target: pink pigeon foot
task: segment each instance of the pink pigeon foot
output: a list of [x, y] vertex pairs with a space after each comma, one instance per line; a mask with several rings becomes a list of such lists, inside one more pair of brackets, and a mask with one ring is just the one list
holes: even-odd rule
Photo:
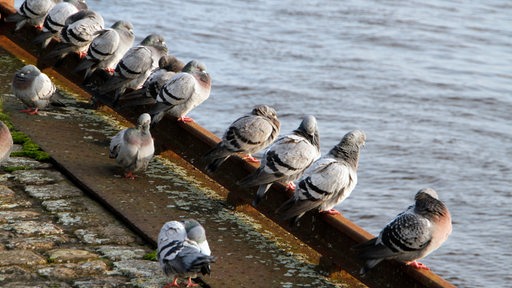
[[191, 281], [193, 280], [189, 277], [188, 280], [187, 286], [185, 287], [195, 287], [199, 286], [199, 285]]
[[259, 160], [255, 158], [250, 154], [247, 154], [247, 156], [243, 157], [243, 159], [249, 162], [254, 163], [260, 163], [260, 160]]
[[40, 31], [42, 31], [43, 27], [42, 25], [36, 25], [35, 28]]
[[38, 114], [38, 108], [29, 108], [21, 110], [20, 111], [20, 112], [25, 113], [29, 115], [34, 115]]
[[411, 261], [413, 262], [409, 262], [406, 264], [412, 267], [418, 269], [429, 270], [431, 269], [424, 264], [416, 261]]
[[128, 179], [132, 179], [132, 180], [136, 178], [137, 176], [132, 173], [132, 172], [129, 172], [125, 173], [124, 177]]
[[288, 184], [287, 182], [286, 189], [288, 191], [295, 191], [296, 187], [296, 186], [293, 182], [289, 182]]
[[172, 283], [169, 283], [163, 286], [163, 288], [177, 287], [181, 287], [180, 286], [178, 282], [178, 277], [175, 277]]
[[79, 54], [79, 58], [82, 59], [86, 57], [87, 56], [87, 52], [85, 51], [81, 51], [77, 54]]
[[187, 123], [194, 122], [194, 120], [192, 118], [184, 116], [180, 117], [179, 117], [177, 121], [180, 122]]
[[340, 215], [342, 214], [338, 211], [334, 209], [329, 209], [331, 210], [319, 211], [322, 213], [330, 215]]
[[109, 67], [105, 68], [104, 71], [105, 71], [111, 75], [113, 75], [115, 71], [115, 68]]

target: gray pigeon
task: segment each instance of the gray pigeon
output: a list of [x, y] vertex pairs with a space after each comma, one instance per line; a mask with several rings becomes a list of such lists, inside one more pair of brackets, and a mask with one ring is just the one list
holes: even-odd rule
[[154, 154], [154, 142], [149, 129], [151, 120], [150, 115], [146, 113], [144, 113], [139, 116], [136, 128], [128, 128], [119, 132], [111, 139], [110, 146], [110, 158], [115, 158], [117, 163], [124, 169], [126, 178], [134, 179], [136, 177], [133, 173], [146, 170], [147, 167]]
[[10, 132], [7, 126], [1, 121], [0, 122], [0, 164], [8, 158], [13, 146], [13, 140]]
[[415, 204], [409, 207], [403, 212], [399, 214], [380, 232], [379, 236], [352, 248], [358, 252], [360, 258], [367, 260], [360, 273], [365, 274], [384, 259], [394, 259], [407, 262], [406, 264], [418, 269], [430, 269], [416, 260], [423, 258], [440, 247], [447, 239], [451, 233], [452, 229], [451, 216], [449, 211], [443, 202], [439, 200], [436, 191], [430, 188], [425, 188], [416, 193], [415, 200]]
[[260, 162], [251, 155], [269, 146], [278, 136], [280, 129], [280, 124], [275, 109], [266, 105], [257, 105], [250, 113], [238, 119], [231, 124], [224, 134], [221, 142], [203, 156], [204, 160], [207, 164], [206, 171], [213, 172], [226, 160], [232, 155], [236, 153], [244, 153], [248, 155], [243, 159], [256, 163]]
[[178, 118], [178, 121], [185, 122], [193, 122], [192, 118], [186, 117], [185, 115], [203, 102], [209, 97], [211, 89], [211, 77], [206, 71], [206, 66], [199, 61], [193, 60], [186, 64], [182, 71], [170, 79], [160, 90], [156, 99], [156, 103], [149, 112], [153, 118], [152, 122], [157, 123], [162, 119], [165, 114]]
[[20, 111], [29, 114], [38, 114], [38, 110], [48, 107], [49, 104], [63, 106], [59, 99], [60, 95], [56, 92], [56, 88], [48, 76], [40, 71], [35, 65], [26, 65], [17, 71], [14, 76], [12, 82], [12, 86], [13, 94], [27, 106], [27, 109]]
[[120, 96], [120, 100], [125, 101], [122, 106], [125, 107], [140, 105], [156, 104], [156, 99], [161, 89], [171, 78], [175, 76], [177, 72], [181, 72], [184, 66], [184, 64], [173, 55], [163, 55], [159, 61], [159, 68], [153, 71], [146, 80], [141, 88], [124, 94]]
[[266, 151], [262, 158], [263, 159], [259, 168], [250, 175], [240, 181], [239, 185], [246, 186], [254, 186], [259, 185], [256, 196], [253, 202], [254, 206], [258, 205], [273, 182], [282, 181], [287, 183], [287, 189], [291, 190], [295, 190], [294, 180], [298, 179], [311, 164], [320, 157], [320, 142], [316, 118], [313, 116], [305, 116], [299, 127], [290, 134], [278, 138]]
[[88, 8], [84, 0], [66, 0], [62, 2], [57, 4], [49, 10], [47, 15], [44, 20], [43, 26], [42, 33], [35, 38], [34, 41], [37, 44], [42, 44], [42, 48], [46, 48], [50, 42], [52, 38], [56, 37], [58, 39], [60, 32], [65, 25], [65, 22], [68, 17], [76, 13], [80, 10], [83, 10]]
[[104, 29], [96, 32], [97, 36], [93, 40], [89, 46], [86, 58], [76, 67], [75, 71], [85, 70], [85, 79], [89, 78], [92, 73], [97, 69], [103, 69], [113, 75], [117, 64], [128, 50], [132, 47], [134, 40], [133, 27], [130, 22], [121, 20], [114, 23], [111, 28]]
[[[130, 48], [116, 66], [114, 75], [97, 89], [95, 97], [103, 102], [110, 103], [115, 106], [119, 98], [127, 89], [139, 89], [153, 70], [158, 69], [158, 63], [161, 57], [167, 54], [168, 50], [163, 37], [157, 34], [149, 34], [138, 46]], [[104, 97], [109, 93], [114, 92], [113, 97]]]
[[53, 0], [25, 0], [19, 8], [15, 14], [11, 14], [4, 20], [7, 22], [16, 22], [15, 32], [17, 31], [27, 24], [34, 25], [37, 29], [41, 30], [45, 18], [50, 9], [56, 4]]
[[298, 188], [293, 196], [279, 207], [277, 211], [283, 220], [292, 219], [292, 223], [296, 223], [301, 216], [308, 211], [316, 208], [321, 212], [331, 214], [340, 214], [333, 207], [340, 203], [348, 197], [357, 184], [357, 173], [360, 151], [366, 140], [366, 136], [364, 132], [360, 130], [353, 130], [345, 135], [340, 142], [340, 143], [333, 147], [329, 153], [316, 161], [305, 172], [303, 176], [299, 179]]
[[89, 9], [81, 10], [67, 18], [65, 22], [65, 26], [61, 29], [60, 36], [60, 41], [49, 53], [42, 57], [43, 62], [53, 59], [59, 60], [63, 58], [69, 53], [74, 52], [79, 54], [80, 58], [84, 58], [86, 56], [89, 45], [97, 35], [97, 32], [104, 28], [104, 21], [102, 16], [98, 13]]
[[166, 276], [174, 276], [174, 280], [170, 286], [179, 287], [178, 280], [179, 277], [188, 277], [187, 287], [195, 286], [191, 279], [197, 277], [197, 273], [206, 274], [210, 274], [210, 263], [215, 262], [215, 257], [211, 256], [211, 252], [206, 237], [204, 228], [194, 219], [186, 219], [188, 220], [166, 222], [161, 229], [158, 238], [157, 257], [161, 267]]

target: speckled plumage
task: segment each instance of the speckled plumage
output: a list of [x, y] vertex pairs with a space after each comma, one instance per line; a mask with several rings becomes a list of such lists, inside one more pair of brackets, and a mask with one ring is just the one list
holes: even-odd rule
[[153, 157], [155, 149], [153, 139], [149, 130], [151, 119], [149, 114], [144, 113], [139, 116], [136, 128], [128, 128], [121, 131], [113, 137], [110, 143], [110, 158], [115, 158], [117, 163], [124, 169], [126, 173], [125, 177], [130, 178], [134, 178], [132, 173], [146, 170], [149, 163]]
[[246, 186], [259, 186], [256, 195], [253, 205], [257, 205], [264, 197], [271, 184], [277, 181], [290, 182], [298, 179], [311, 164], [320, 157], [320, 145], [318, 128], [315, 116], [305, 116], [299, 127], [290, 134], [280, 137], [272, 144], [269, 147], [263, 155], [260, 167], [250, 175], [240, 181], [239, 185]]
[[176, 74], [161, 88], [156, 99], [156, 103], [152, 108], [150, 112], [153, 118], [153, 123], [158, 123], [165, 114], [178, 118], [177, 120], [184, 119], [187, 113], [202, 103], [209, 97], [211, 89], [211, 77], [206, 71], [206, 67], [203, 63], [193, 60], [185, 65], [182, 72]]
[[15, 14], [9, 15], [6, 19], [7, 22], [16, 22], [16, 26], [15, 31], [17, 31], [23, 27], [24, 25], [29, 24], [37, 27], [41, 29], [45, 18], [49, 11], [56, 3], [52, 0], [25, 0], [20, 6]]
[[293, 218], [294, 223], [305, 213], [310, 210], [317, 209], [321, 212], [335, 213], [331, 209], [349, 197], [357, 183], [357, 173], [360, 151], [366, 140], [366, 136], [364, 132], [360, 130], [353, 130], [345, 135], [340, 142], [340, 143], [333, 147], [329, 153], [316, 161], [305, 172], [299, 181], [294, 195], [287, 201], [280, 206], [277, 211], [284, 220]]
[[7, 126], [1, 121], [0, 122], [0, 164], [8, 158], [13, 146], [13, 140], [10, 132]]
[[215, 257], [211, 256], [211, 252], [209, 247], [204, 228], [194, 219], [187, 219], [180, 221], [170, 221], [165, 223], [161, 229], [158, 237], [157, 258], [164, 273], [168, 276], [174, 276], [174, 282], [177, 283], [178, 277], [189, 277], [189, 284], [191, 276], [195, 278], [199, 273], [204, 274], [210, 274], [210, 263], [215, 262]]
[[210, 172], [214, 171], [226, 160], [232, 155], [239, 153], [252, 154], [264, 149], [270, 145], [278, 136], [280, 129], [280, 124], [275, 109], [266, 105], [257, 105], [251, 112], [251, 113], [241, 117], [234, 121], [225, 132], [221, 142], [219, 142], [216, 146], [203, 156], [205, 162], [207, 163], [206, 170]]
[[[403, 212], [399, 214], [380, 232], [379, 236], [354, 247], [358, 252], [360, 258], [367, 261], [359, 273], [364, 274], [385, 259], [395, 259], [401, 261], [405, 261], [409, 264], [426, 256], [440, 247], [446, 241], [452, 230], [451, 215], [445, 204], [439, 200], [436, 191], [430, 188], [426, 188], [418, 191], [415, 197], [415, 204], [409, 207]], [[420, 264], [415, 265], [420, 268], [429, 269]]]

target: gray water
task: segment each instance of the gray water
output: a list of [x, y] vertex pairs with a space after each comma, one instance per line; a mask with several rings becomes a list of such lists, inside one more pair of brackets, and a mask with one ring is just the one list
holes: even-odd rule
[[375, 234], [398, 213], [413, 202], [413, 196], [422, 187], [433, 187], [449, 207], [453, 218], [453, 233], [443, 246], [422, 261], [444, 278], [461, 287], [512, 287], [511, 201], [512, 139], [512, 2], [498, 0], [478, 1], [374, 1], [282, 1], [272, 0], [246, 1], [224, 1], [88, 0], [89, 6], [102, 14], [108, 26], [120, 19], [133, 21], [138, 42], [147, 34], [155, 32], [165, 36], [171, 53], [186, 61], [197, 58], [205, 63], [213, 79], [212, 96], [190, 114], [199, 124], [220, 136], [231, 122], [259, 103], [276, 106], [285, 134], [297, 127], [303, 114], [314, 114], [319, 121], [322, 149], [325, 154], [349, 130], [360, 128], [367, 132], [367, 142], [361, 156], [358, 185], [350, 198], [338, 207], [344, 215], [370, 232]]

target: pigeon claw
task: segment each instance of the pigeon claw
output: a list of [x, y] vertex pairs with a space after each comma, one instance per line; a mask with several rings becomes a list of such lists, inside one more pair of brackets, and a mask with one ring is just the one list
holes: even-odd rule
[[192, 118], [184, 116], [180, 117], [179, 117], [177, 121], [180, 122], [187, 123], [194, 122], [194, 120]]
[[413, 262], [408, 262], [406, 265], [410, 266], [417, 269], [429, 270], [431, 269], [424, 264], [416, 261], [411, 261]]
[[195, 287], [199, 286], [199, 285], [193, 282], [190, 276], [188, 279], [187, 286], [185, 287]]
[[244, 157], [243, 158], [243, 159], [249, 162], [254, 163], [260, 163], [260, 160], [257, 159], [250, 154], [248, 154]]
[[115, 68], [109, 67], [105, 68], [104, 67], [104, 71], [105, 71], [111, 75], [113, 75], [115, 71]]
[[87, 55], [87, 51], [81, 51], [77, 54], [79, 54], [79, 58], [82, 59], [84, 59]]
[[328, 215], [341, 215], [341, 213], [335, 209], [332, 209], [328, 210], [322, 211], [320, 212]]
[[132, 179], [132, 180], [136, 178], [137, 176], [132, 173], [132, 172], [129, 172], [125, 173], [124, 177], [128, 179]]
[[28, 108], [26, 109], [20, 110], [20, 112], [25, 113], [29, 115], [38, 115], [38, 108]]
[[295, 191], [296, 187], [296, 185], [292, 182], [288, 182], [286, 186], [286, 191]]
[[178, 277], [175, 277], [172, 283], [169, 283], [163, 286], [162, 288], [180, 287], [179, 283], [178, 282]]

